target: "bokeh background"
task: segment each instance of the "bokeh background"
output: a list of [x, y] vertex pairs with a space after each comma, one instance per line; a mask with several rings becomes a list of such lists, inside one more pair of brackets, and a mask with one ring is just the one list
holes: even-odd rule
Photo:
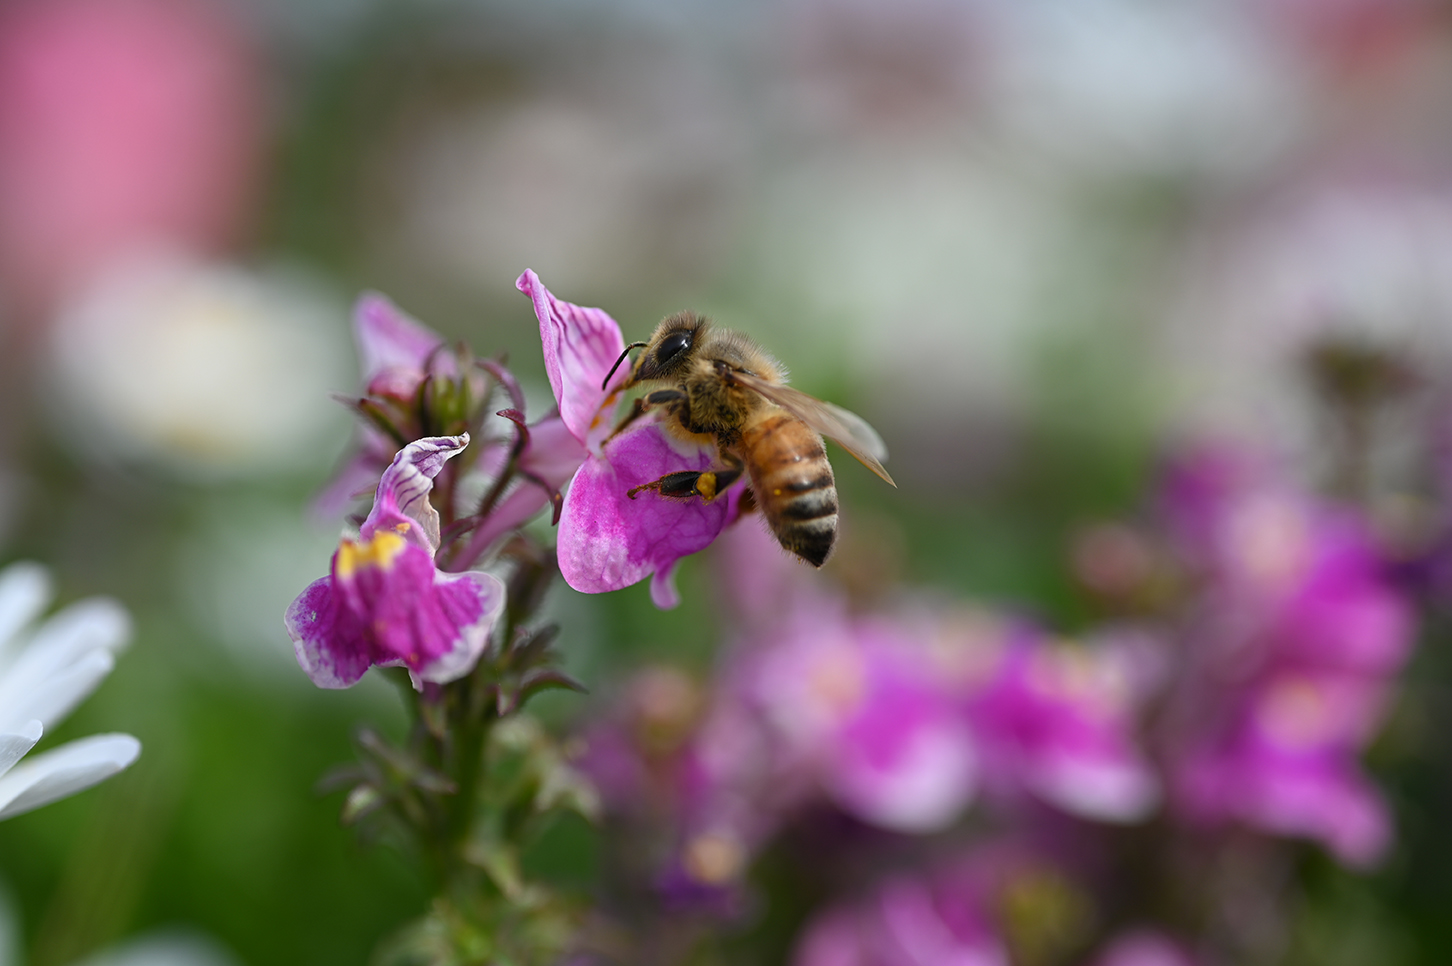
[[[351, 753], [350, 732], [361, 721], [402, 728], [394, 693], [373, 679], [346, 693], [316, 691], [296, 668], [280, 619], [287, 602], [325, 568], [339, 531], [308, 508], [349, 444], [349, 415], [328, 394], [357, 389], [348, 309], [359, 290], [378, 289], [434, 329], [508, 358], [539, 413], [549, 401], [534, 316], [512, 281], [532, 267], [561, 299], [605, 308], [637, 339], [663, 315], [689, 306], [757, 336], [789, 366], [795, 385], [863, 413], [887, 440], [898, 491], [839, 463], [847, 542], [834, 578], [859, 588], [902, 582], [1023, 609], [1069, 633], [1095, 616], [1069, 565], [1074, 538], [1095, 521], [1138, 512], [1162, 454], [1185, 439], [1232, 439], [1282, 455], [1310, 482], [1335, 482], [1327, 435], [1303, 362], [1309, 347], [1334, 339], [1415, 359], [1430, 386], [1452, 354], [1452, 19], [1435, 0], [683, 0], [306, 0], [7, 0], [0, 8], [0, 557], [49, 564], [66, 599], [105, 592], [134, 612], [137, 639], [105, 686], [48, 742], [107, 729], [138, 734], [145, 753], [127, 774], [81, 796], [0, 825], [0, 862], [18, 964], [61, 966], [123, 939], [160, 930], [200, 934], [240, 964], [353, 964], [424, 905], [424, 888], [393, 852], [360, 845], [314, 782]], [[1381, 867], [1361, 875], [1313, 862], [1293, 908], [1305, 962], [1434, 964], [1452, 960], [1452, 765], [1447, 638], [1429, 622], [1370, 765], [1395, 807], [1399, 842]], [[559, 587], [550, 598], [568, 668], [596, 693], [541, 698], [540, 714], [567, 730], [646, 663], [707, 675], [718, 639], [710, 560], [686, 561], [682, 608], [657, 612], [644, 586], [593, 599]], [[1428, 390], [1376, 435], [1376, 507], [1404, 511], [1425, 465], [1438, 393]], [[538, 848], [541, 873], [586, 891], [598, 887], [601, 843], [588, 826], [564, 822]], [[785, 962], [790, 937], [747, 926], [731, 962]]]

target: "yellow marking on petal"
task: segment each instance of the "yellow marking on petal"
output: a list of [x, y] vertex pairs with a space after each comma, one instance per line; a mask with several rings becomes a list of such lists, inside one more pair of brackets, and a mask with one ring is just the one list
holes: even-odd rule
[[384, 530], [376, 532], [373, 537], [365, 541], [355, 541], [345, 538], [340, 543], [336, 560], [336, 571], [339, 579], [350, 579], [360, 568], [373, 567], [383, 570], [389, 570], [407, 545], [403, 537], [394, 531]]
[[411, 528], [411, 523], [407, 521], [401, 521], [392, 528], [399, 534], [406, 534]]

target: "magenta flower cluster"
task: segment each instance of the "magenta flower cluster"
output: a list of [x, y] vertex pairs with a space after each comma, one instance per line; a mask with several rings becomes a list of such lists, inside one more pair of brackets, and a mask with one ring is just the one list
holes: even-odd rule
[[[1354, 510], [1300, 492], [1262, 462], [1221, 451], [1203, 451], [1171, 466], [1163, 494], [1162, 570], [1175, 570], [1183, 594], [1170, 615], [1109, 624], [1071, 641], [1055, 639], [1034, 622], [997, 608], [919, 600], [868, 613], [781, 564], [766, 536], [736, 527], [721, 544], [722, 583], [735, 603], [758, 602], [707, 691], [675, 699], [674, 737], [662, 742], [660, 688], [631, 689], [613, 714], [590, 728], [587, 765], [615, 811], [661, 823], [668, 852], [656, 879], [665, 901], [728, 913], [743, 908], [750, 859], [779, 837], [822, 822], [823, 808], [850, 822], [822, 862], [854, 869], [850, 856], [881, 852], [881, 841], [936, 840], [952, 844], [932, 860], [889, 873], [866, 893], [852, 887], [813, 919], [798, 943], [795, 966], [1008, 964], [1003, 907], [1048, 882], [1083, 904], [1115, 880], [1103, 859], [1114, 828], [1167, 827], [1203, 843], [1232, 842], [1237, 831], [1318, 842], [1345, 864], [1362, 868], [1384, 857], [1392, 835], [1387, 806], [1360, 765], [1410, 648], [1414, 621], [1364, 520]], [[1189, 966], [1198, 960], [1173, 930], [1143, 923], [1103, 939], [1085, 964]]]
[[1203, 823], [1238, 820], [1268, 832], [1320, 840], [1347, 864], [1369, 865], [1384, 855], [1392, 832], [1387, 807], [1360, 767], [1359, 758], [1380, 725], [1395, 676], [1410, 654], [1414, 629], [1412, 608], [1392, 584], [1366, 521], [1353, 511], [1305, 496], [1248, 458], [1205, 451], [1172, 468], [1165, 503], [1183, 553], [1196, 564], [1207, 586], [1190, 637], [1194, 665], [1176, 690], [1170, 724], [1174, 788], [1181, 813]]

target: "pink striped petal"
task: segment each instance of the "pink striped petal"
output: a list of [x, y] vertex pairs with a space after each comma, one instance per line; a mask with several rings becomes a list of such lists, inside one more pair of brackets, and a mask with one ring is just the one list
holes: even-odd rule
[[[608, 393], [601, 388], [605, 376], [620, 357], [624, 344], [618, 324], [605, 312], [596, 308], [586, 308], [556, 299], [543, 285], [534, 271], [526, 270], [516, 282], [516, 287], [531, 299], [539, 322], [547, 374], [564, 423], [577, 440], [599, 442], [611, 429], [610, 413], [605, 410]], [[623, 364], [611, 380], [616, 390], [629, 378], [629, 363]]]

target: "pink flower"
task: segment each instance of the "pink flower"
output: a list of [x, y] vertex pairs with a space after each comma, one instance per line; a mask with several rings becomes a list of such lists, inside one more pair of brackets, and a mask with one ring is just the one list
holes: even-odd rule
[[970, 724], [961, 707], [961, 680], [944, 668], [942, 653], [934, 653], [928, 629], [885, 619], [851, 619], [837, 600], [819, 596], [803, 599], [771, 637], [760, 642], [749, 685], [755, 706], [778, 735], [778, 756], [799, 759], [840, 807], [873, 825], [905, 832], [932, 832], [949, 826], [972, 800], [979, 782], [979, 761]]
[[433, 557], [439, 546], [439, 516], [429, 502], [432, 481], [448, 460], [468, 447], [468, 436], [420, 439], [400, 451], [379, 482], [375, 503], [356, 540], [345, 537], [333, 557], [330, 575], [313, 582], [290, 606], [284, 618], [302, 668], [320, 688], [344, 688], [356, 683], [370, 666], [406, 666], [417, 687], [424, 681], [440, 683], [457, 679], [472, 670], [505, 603], [505, 587], [495, 576], [481, 573], [447, 574], [437, 569]]
[[1171, 705], [1173, 779], [1180, 813], [1197, 822], [1237, 820], [1271, 833], [1316, 838], [1348, 864], [1369, 865], [1383, 854], [1392, 834], [1386, 804], [1362, 771], [1358, 757], [1376, 732], [1394, 676], [1409, 655], [1414, 627], [1410, 606], [1391, 586], [1370, 531], [1353, 509], [1325, 503], [1295, 491], [1257, 463], [1215, 453], [1197, 454], [1174, 468], [1170, 505], [1187, 557], [1200, 569], [1207, 585], [1184, 679]]
[[[413, 397], [424, 378], [428, 358], [444, 343], [444, 339], [405, 314], [383, 295], [370, 292], [360, 297], [354, 309], [353, 330], [367, 394], [407, 401]], [[372, 490], [399, 448], [397, 442], [379, 427], [365, 421], [361, 423], [358, 451], [336, 473], [333, 480], [317, 498], [314, 509], [318, 516], [329, 519], [340, 515], [354, 498]]]
[[516, 286], [531, 299], [539, 322], [547, 373], [558, 407], [559, 415], [530, 428], [532, 448], [527, 460], [548, 483], [571, 474], [559, 522], [558, 555], [562, 577], [575, 590], [593, 594], [619, 589], [652, 576], [651, 595], [658, 607], [670, 608], [680, 601], [672, 581], [677, 561], [708, 546], [728, 521], [735, 500], [674, 500], [647, 490], [630, 500], [627, 491], [675, 471], [708, 469], [719, 462], [715, 447], [679, 440], [653, 414], [641, 418], [622, 431], [615, 432], [615, 411], [621, 388], [629, 377], [629, 366], [621, 365], [605, 389], [605, 377], [623, 354], [624, 344], [618, 324], [603, 311], [557, 300], [530, 270], [519, 277]]
[[962, 875], [941, 876], [931, 879], [901, 874], [885, 883], [862, 901], [827, 911], [808, 926], [793, 956], [793, 966], [1009, 966], [1008, 951], [993, 929], [989, 915], [993, 898], [978, 880]]
[[1144, 819], [1159, 802], [1159, 782], [1134, 740], [1135, 695], [1124, 661], [1126, 656], [1104, 643], [1088, 646], [1053, 645], [1029, 630], [1020, 630], [1004, 648], [986, 686], [968, 699], [969, 715], [982, 758], [985, 781], [999, 792], [1024, 791], [1071, 814], [1103, 821], [1132, 822]]
[[0, 17], [0, 272], [32, 302], [43, 302], [110, 260], [149, 243], [211, 250], [234, 239], [249, 203], [263, 122], [260, 77], [250, 43], [222, 5], [200, 0], [23, 0], [6, 5]]

